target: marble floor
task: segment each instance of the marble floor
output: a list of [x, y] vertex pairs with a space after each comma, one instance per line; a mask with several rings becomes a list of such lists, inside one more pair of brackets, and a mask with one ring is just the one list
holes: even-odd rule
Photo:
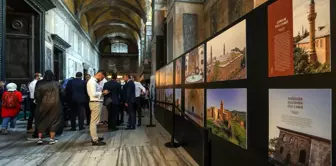
[[83, 131], [65, 131], [62, 136], [58, 137], [58, 143], [51, 145], [36, 146], [36, 141], [26, 141], [27, 135], [25, 132], [26, 123], [18, 121], [17, 128], [8, 135], [0, 135], [0, 166], [34, 166], [38, 165], [53, 166], [125, 166], [196, 166], [198, 165], [188, 154], [183, 148], [169, 149], [164, 146], [164, 143], [169, 141], [170, 137], [169, 133], [158, 123], [154, 121], [157, 126], [152, 128], [147, 128], [145, 125], [149, 123], [148, 116], [148, 112], [145, 112], [145, 118], [143, 118], [143, 125], [135, 130], [125, 130], [122, 126], [119, 131], [112, 132], [108, 132], [106, 127], [99, 127], [99, 133], [104, 136], [107, 145], [99, 147], [91, 146], [90, 137], [87, 129]]

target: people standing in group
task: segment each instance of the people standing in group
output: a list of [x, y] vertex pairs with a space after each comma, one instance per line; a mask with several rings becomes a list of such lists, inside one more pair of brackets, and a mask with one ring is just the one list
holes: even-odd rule
[[135, 85], [133, 81], [130, 76], [131, 75], [125, 75], [124, 78], [125, 82], [126, 82], [124, 86], [125, 90], [125, 95], [124, 93], [125, 101], [125, 107], [129, 115], [128, 120], [128, 125], [126, 129], [129, 130], [133, 130], [135, 129], [136, 119], [136, 109], [135, 111], [136, 99], [135, 95], [136, 90]]
[[109, 93], [104, 96], [105, 100], [110, 101], [112, 101], [107, 105], [108, 113], [108, 129], [114, 131], [118, 130], [117, 125], [117, 123], [119, 119], [118, 114], [119, 116], [120, 106], [120, 99], [121, 89], [121, 85], [118, 81], [117, 83], [117, 75], [116, 73], [112, 73], [112, 80], [106, 82], [103, 89], [108, 91]]
[[37, 132], [37, 127], [35, 123], [35, 131], [33, 128], [33, 123], [35, 118], [35, 114], [36, 104], [34, 100], [35, 100], [34, 95], [35, 90], [36, 86], [36, 84], [42, 77], [41, 73], [35, 73], [35, 75], [34, 80], [29, 83], [28, 87], [30, 95], [29, 102], [30, 110], [29, 108], [30, 114], [28, 119], [27, 128], [27, 133], [34, 133], [33, 136], [33, 137], [37, 138], [38, 137]]
[[55, 138], [56, 131], [58, 130], [61, 124], [61, 111], [60, 90], [60, 86], [58, 82], [53, 80], [54, 76], [53, 71], [47, 70], [44, 75], [43, 79], [37, 82], [34, 94], [34, 97], [36, 101], [36, 122], [38, 133], [38, 138], [37, 145], [43, 145], [42, 134], [48, 131], [50, 135], [50, 139], [49, 144], [54, 144], [58, 141]]
[[[102, 105], [101, 119], [99, 120], [101, 120], [100, 124], [102, 124], [106, 125], [108, 122], [108, 110], [106, 106]], [[99, 81], [100, 91], [102, 91], [105, 83], [108, 82], [106, 78], [106, 72], [103, 72], [104, 77], [102, 81], [101, 79], [100, 83]]]
[[146, 92], [146, 90], [139, 81], [140, 81], [140, 77], [136, 75], [134, 83], [135, 85], [135, 92], [136, 102], [136, 106], [138, 121], [138, 125], [137, 125], [138, 127], [141, 126], [142, 111], [141, 98], [141, 94], [145, 92]]
[[7, 91], [4, 92], [2, 96], [1, 116], [2, 116], [3, 121], [2, 122], [2, 128], [1, 132], [4, 134], [8, 134], [8, 128], [9, 122], [11, 128], [15, 129], [16, 119], [17, 116], [20, 111], [21, 107], [22, 100], [22, 96], [21, 92], [17, 91], [17, 85], [14, 83], [10, 83], [5, 87], [7, 87]]
[[78, 122], [79, 130], [81, 130], [85, 129], [84, 126], [84, 117], [86, 106], [88, 102], [88, 97], [86, 87], [86, 82], [82, 79], [83, 75], [80, 71], [76, 73], [76, 78], [68, 82], [66, 88], [68, 93], [69, 91], [69, 100], [71, 100], [70, 109], [71, 107], [71, 131], [76, 131], [76, 126], [77, 128], [76, 121], [77, 116], [78, 118]]
[[99, 124], [100, 120], [102, 104], [103, 100], [102, 99], [102, 95], [108, 93], [105, 91], [102, 92], [100, 87], [99, 82], [103, 80], [105, 76], [103, 71], [98, 71], [94, 76], [90, 78], [90, 79], [87, 83], [87, 92], [90, 100], [89, 107], [90, 105], [91, 114], [90, 129], [90, 133], [92, 140], [92, 145], [95, 146], [101, 146], [106, 144], [107, 143], [103, 142], [103, 138], [99, 138], [97, 132], [97, 125]]

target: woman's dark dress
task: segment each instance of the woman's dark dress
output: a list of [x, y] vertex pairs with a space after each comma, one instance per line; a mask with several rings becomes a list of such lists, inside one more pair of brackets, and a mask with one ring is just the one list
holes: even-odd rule
[[46, 131], [52, 132], [56, 132], [59, 128], [61, 124], [61, 111], [60, 90], [59, 83], [55, 81], [52, 81], [42, 80], [37, 82], [34, 95], [37, 104], [36, 109], [36, 119], [39, 133], [43, 133]]

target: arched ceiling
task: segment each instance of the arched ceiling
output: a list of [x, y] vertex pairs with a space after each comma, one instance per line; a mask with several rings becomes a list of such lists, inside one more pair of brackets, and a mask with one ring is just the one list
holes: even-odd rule
[[69, 9], [77, 18], [82, 26], [87, 32], [90, 36], [93, 41], [97, 44], [105, 38], [121, 38], [126, 40], [130, 40], [136, 43], [141, 37], [142, 25], [146, 23], [146, 12], [150, 2], [149, 0], [63, 0]]

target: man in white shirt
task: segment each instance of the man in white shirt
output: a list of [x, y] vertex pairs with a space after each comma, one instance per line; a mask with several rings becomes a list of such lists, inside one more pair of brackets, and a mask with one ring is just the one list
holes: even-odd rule
[[90, 130], [90, 134], [92, 139], [92, 145], [94, 146], [98, 146], [107, 145], [105, 144], [107, 143], [103, 142], [103, 138], [99, 138], [97, 132], [97, 125], [99, 124], [100, 120], [101, 111], [103, 99], [103, 95], [109, 92], [102, 92], [99, 82], [103, 80], [105, 76], [104, 77], [103, 71], [98, 71], [94, 76], [90, 78], [90, 79], [87, 83], [87, 91], [90, 101], [89, 105], [91, 112]]
[[146, 92], [146, 90], [139, 81], [140, 81], [140, 77], [136, 76], [136, 80], [134, 82], [135, 86], [135, 90], [136, 104], [136, 108], [138, 115], [137, 114], [138, 118], [138, 125], [137, 125], [138, 127], [141, 126], [142, 111], [141, 104], [141, 98], [140, 96], [142, 92]]
[[30, 114], [28, 120], [27, 129], [27, 133], [32, 133], [34, 132], [33, 137], [36, 136], [37, 138], [37, 130], [35, 130], [35, 133], [33, 127], [33, 123], [35, 116], [36, 103], [34, 103], [34, 94], [37, 81], [41, 79], [42, 77], [41, 73], [35, 73], [35, 76], [33, 81], [29, 83], [28, 87], [30, 94], [29, 102], [30, 106]]

